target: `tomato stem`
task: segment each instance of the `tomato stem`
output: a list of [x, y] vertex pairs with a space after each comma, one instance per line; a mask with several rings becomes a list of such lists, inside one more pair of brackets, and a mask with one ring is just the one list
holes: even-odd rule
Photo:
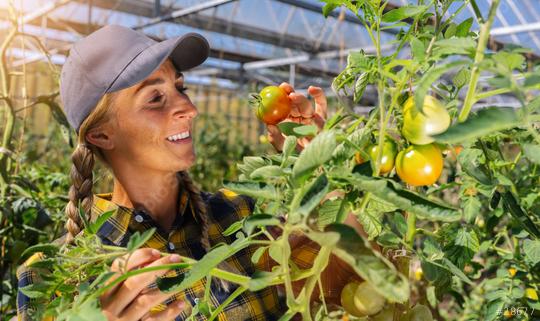
[[480, 74], [480, 63], [483, 61], [485, 52], [489, 38], [489, 34], [500, 0], [493, 0], [489, 13], [488, 19], [481, 25], [479, 38], [475, 56], [474, 64], [471, 73], [468, 90], [466, 96], [463, 107], [458, 117], [458, 122], [464, 122], [468, 117], [473, 105], [476, 91], [476, 89]]

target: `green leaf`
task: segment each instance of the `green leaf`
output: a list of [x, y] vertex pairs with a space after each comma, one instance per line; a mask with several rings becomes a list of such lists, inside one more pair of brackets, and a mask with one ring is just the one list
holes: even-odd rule
[[417, 85], [414, 97], [415, 103], [418, 110], [423, 111], [423, 104], [425, 96], [432, 85], [445, 73], [452, 69], [457, 67], [469, 63], [466, 61], [454, 61], [446, 64], [435, 67], [431, 69], [425, 74], [423, 76]]
[[223, 230], [222, 235], [227, 236], [233, 235], [241, 229], [242, 229], [243, 225], [243, 220], [242, 220], [232, 223], [224, 232]]
[[478, 237], [474, 231], [474, 230], [459, 229], [456, 235], [454, 240], [454, 244], [460, 246], [467, 248], [476, 253], [479, 249], [479, 241]]
[[46, 256], [52, 257], [53, 256], [59, 251], [59, 247], [55, 245], [51, 244], [37, 244], [26, 249], [21, 255], [19, 259], [19, 262], [23, 262], [25, 261], [31, 256], [36, 253], [40, 252], [44, 254]]
[[322, 9], [322, 14], [323, 14], [326, 19], [330, 13], [335, 9], [338, 7], [339, 7], [339, 3], [331, 2], [329, 2], [325, 4]]
[[332, 158], [337, 162], [342, 162], [352, 157], [358, 149], [364, 147], [368, 142], [371, 131], [364, 127], [357, 129], [348, 135], [346, 139], [341, 143], [337, 146], [333, 152]]
[[473, 18], [471, 17], [467, 19], [466, 19], [459, 24], [456, 29], [455, 35], [458, 37], [464, 37], [468, 36], [469, 32], [470, 29], [473, 23]]
[[480, 212], [482, 205], [478, 198], [469, 196], [470, 197], [464, 197], [462, 200], [464, 217], [467, 222], [472, 223]]
[[293, 128], [293, 131], [296, 137], [308, 137], [317, 135], [318, 127], [314, 125], [303, 125], [301, 126], [300, 126]]
[[330, 131], [326, 132], [322, 132], [315, 137], [304, 149], [299, 156], [293, 167], [292, 173], [294, 180], [298, 183], [304, 180], [318, 167], [326, 162], [332, 157], [332, 153], [336, 147], [336, 138], [334, 133]]
[[289, 156], [291, 156], [295, 149], [297, 144], [297, 138], [294, 136], [287, 136], [284, 142], [282, 154], [282, 160], [283, 158], [282, 164], [282, 168], [283, 166]]
[[266, 161], [263, 158], [254, 156], [248, 156], [243, 158], [243, 164], [238, 164], [238, 169], [245, 175], [249, 177], [250, 174], [256, 169], [263, 166], [267, 165]]
[[50, 286], [51, 285], [45, 282], [38, 282], [40, 283], [35, 283], [22, 287], [18, 289], [27, 296], [32, 299], [44, 298], [49, 296]]
[[464, 282], [472, 286], [476, 285], [462, 272], [462, 271], [449, 260], [447, 258], [443, 258], [444, 265], [445, 265], [447, 269], [459, 278]]
[[434, 47], [433, 52], [433, 56], [452, 55], [465, 55], [469, 56], [474, 54], [476, 47], [476, 43], [471, 37], [467, 37], [461, 38], [454, 37], [449, 39], [442, 39], [435, 42], [433, 46]]
[[310, 214], [313, 209], [318, 205], [323, 198], [328, 192], [329, 188], [329, 183], [327, 178], [324, 174], [319, 176], [309, 184], [303, 187], [298, 193], [295, 197], [295, 199], [291, 205], [291, 215], [296, 213], [302, 216], [306, 216]]
[[283, 175], [284, 174], [283, 170], [280, 166], [274, 165], [268, 165], [259, 168], [250, 173], [250, 178], [254, 180], [265, 180], [271, 178], [279, 177]]
[[90, 224], [86, 228], [89, 233], [93, 235], [97, 233], [102, 225], [111, 217], [115, 210], [111, 210], [104, 213], [99, 216], [96, 220], [96, 221]]
[[317, 209], [318, 213], [318, 218], [317, 222], [318, 226], [322, 229], [327, 225], [335, 222], [338, 215], [343, 205], [343, 204], [347, 200], [343, 199], [337, 199], [333, 200], [328, 200], [322, 203], [320, 207]]
[[336, 178], [346, 180], [355, 187], [373, 194], [377, 197], [403, 210], [413, 212], [420, 218], [436, 221], [458, 221], [461, 217], [461, 213], [454, 208], [448, 205], [433, 201], [406, 189], [396, 182], [383, 178], [368, 177], [357, 174], [342, 174]]
[[537, 227], [533, 221], [523, 209], [520, 205], [517, 200], [514, 196], [510, 191], [505, 191], [507, 192], [502, 193], [502, 198], [504, 207], [520, 224], [523, 228], [533, 236], [540, 239], [540, 232]]
[[279, 200], [279, 193], [273, 185], [267, 184], [263, 182], [242, 182], [224, 181], [224, 187], [230, 190], [239, 194], [250, 196], [254, 198], [261, 198], [269, 200]]
[[282, 133], [287, 136], [296, 136], [299, 135], [295, 133], [294, 129], [297, 127], [305, 126], [302, 124], [290, 121], [285, 121], [287, 122], [282, 122], [277, 125], [277, 126]]
[[455, 87], [461, 88], [466, 85], [469, 81], [470, 77], [471, 74], [469, 69], [467, 68], [461, 68], [456, 74], [453, 78], [452, 81]]
[[385, 13], [382, 17], [382, 21], [387, 23], [399, 21], [411, 17], [416, 16], [422, 13], [428, 9], [428, 7], [423, 5], [418, 6], [410, 5], [406, 5], [389, 11]]
[[421, 61], [424, 59], [425, 55], [425, 47], [422, 41], [421, 41], [417, 38], [413, 37], [410, 42], [411, 50], [413, 56], [417, 61]]
[[524, 144], [522, 148], [526, 157], [533, 162], [537, 164], [540, 164], [540, 146], [535, 144]]
[[256, 214], [247, 217], [244, 221], [243, 225], [243, 229], [247, 235], [251, 235], [257, 227], [271, 226], [280, 225], [280, 220], [274, 216], [269, 214]]
[[540, 240], [536, 239], [537, 240], [534, 240], [527, 239], [523, 241], [523, 249], [525, 260], [528, 264], [532, 267], [539, 263], [540, 261]]
[[385, 258], [377, 252], [372, 251], [367, 244], [357, 233], [353, 228], [347, 225], [339, 224], [331, 224], [325, 228], [325, 232], [335, 232], [339, 234], [339, 240], [337, 246], [333, 251], [334, 254], [351, 266], [360, 277], [371, 284], [376, 291], [381, 295], [394, 302], [405, 302], [409, 297], [410, 292], [407, 278], [396, 270], [394, 266]]
[[[257, 249], [253, 254], [251, 257], [251, 262], [256, 265], [257, 265], [260, 260], [260, 259], [268, 249], [268, 246], [261, 246], [257, 248]], [[253, 276], [252, 277], [253, 279]]]
[[446, 132], [432, 136], [439, 142], [453, 144], [465, 142], [489, 135], [496, 132], [513, 128], [522, 125], [522, 122], [513, 108], [509, 107], [489, 107], [480, 110], [467, 119], [465, 122], [455, 124], [449, 128]]
[[444, 38], [450, 38], [456, 35], [457, 29], [457, 25], [454, 23], [450, 23], [444, 33]]
[[142, 234], [138, 231], [131, 235], [126, 247], [129, 252], [131, 252], [139, 248], [145, 244], [151, 238], [154, 233], [156, 229], [157, 228], [150, 228], [142, 233]]
[[521, 68], [525, 62], [525, 58], [522, 54], [508, 52], [504, 51], [499, 51], [492, 56], [492, 59], [497, 63], [495, 64], [499, 67], [503, 66], [509, 71], [516, 69], [521, 69]]

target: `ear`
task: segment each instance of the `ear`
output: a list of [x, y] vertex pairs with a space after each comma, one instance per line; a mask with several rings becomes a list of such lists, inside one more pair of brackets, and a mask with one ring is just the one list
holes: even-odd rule
[[102, 149], [106, 150], [110, 150], [114, 148], [113, 133], [107, 123], [93, 128], [86, 133], [85, 137], [88, 142]]

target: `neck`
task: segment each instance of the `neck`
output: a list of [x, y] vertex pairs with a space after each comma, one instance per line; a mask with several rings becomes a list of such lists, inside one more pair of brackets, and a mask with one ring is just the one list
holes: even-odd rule
[[[129, 169], [125, 168], [115, 174], [112, 201], [117, 204], [126, 207], [136, 209], [144, 209], [166, 232], [170, 229], [178, 211], [178, 196], [179, 182], [176, 172], [158, 173], [137, 169]], [[131, 173], [137, 173], [135, 176]]]

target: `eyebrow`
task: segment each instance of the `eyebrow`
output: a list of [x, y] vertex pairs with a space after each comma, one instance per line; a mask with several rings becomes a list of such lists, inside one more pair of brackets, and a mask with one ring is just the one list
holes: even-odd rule
[[[161, 84], [165, 82], [161, 77], [157, 77], [159, 78], [146, 79], [148, 80], [143, 81], [135, 91], [134, 95], [138, 95], [136, 94], [143, 88], [147, 86], [155, 85], [157, 84]], [[179, 71], [176, 71], [175, 77], [175, 81], [179, 79], [179, 78], [183, 78], [183, 74]]]

